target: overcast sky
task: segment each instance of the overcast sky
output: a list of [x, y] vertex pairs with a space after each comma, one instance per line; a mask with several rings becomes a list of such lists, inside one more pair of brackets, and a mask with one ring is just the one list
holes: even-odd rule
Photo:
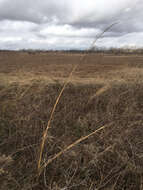
[[127, 46], [136, 47], [143, 47], [143, 0], [0, 0], [0, 49], [72, 49], [87, 49], [97, 36], [101, 34], [104, 29], [115, 22], [119, 23], [115, 25], [98, 40], [96, 44], [97, 46], [110, 47], [122, 47]]

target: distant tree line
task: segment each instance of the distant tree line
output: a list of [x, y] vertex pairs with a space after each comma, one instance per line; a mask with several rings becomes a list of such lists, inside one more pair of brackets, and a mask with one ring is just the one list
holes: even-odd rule
[[128, 54], [126, 55], [134, 54], [138, 54], [143, 55], [143, 48], [131, 49], [133, 48], [111, 48], [107, 49], [103, 48], [104, 49], [100, 48], [95, 48], [97, 49], [87, 50], [77, 50], [73, 49], [67, 50], [44, 50], [38, 49], [40, 50], [29, 49], [13, 50], [0, 50], [0, 54], [2, 52], [25, 52], [30, 54], [41, 53], [52, 53], [50, 52], [57, 53], [76, 53], [74, 54], [79, 53], [87, 53], [91, 54], [90, 53], [111, 54], [117, 55]]

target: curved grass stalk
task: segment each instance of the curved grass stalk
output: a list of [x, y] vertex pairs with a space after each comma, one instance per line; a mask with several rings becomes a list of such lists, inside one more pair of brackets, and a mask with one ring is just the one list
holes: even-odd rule
[[[51, 122], [54, 115], [54, 113], [55, 111], [59, 101], [64, 91], [70, 80], [72, 75], [77, 68], [79, 64], [83, 61], [84, 61], [85, 58], [87, 54], [84, 54], [81, 58], [78, 64], [75, 65], [67, 78], [58, 96], [57, 97], [56, 101], [51, 112], [49, 120], [46, 128], [43, 134], [42, 140], [40, 148], [40, 152], [38, 162], [38, 175], [42, 174], [41, 173], [41, 166], [42, 156], [44, 148], [45, 143], [47, 136], [48, 131], [50, 127]], [[105, 32], [106, 32], [115, 25], [118, 24], [116, 23], [118, 22], [114, 23], [107, 27], [101, 34], [97, 36], [88, 49], [88, 51], [92, 50], [94, 46], [98, 39], [102, 37]], [[77, 141], [74, 143], [72, 144], [76, 144], [75, 145], [68, 146], [67, 148], [57, 154], [57, 156], [55, 156], [51, 159], [50, 159], [51, 161], [47, 162], [46, 166], [43, 167], [45, 167], [52, 161], [58, 157], [69, 149], [70, 149], [71, 146], [73, 147], [74, 146], [84, 140], [85, 138], [86, 140], [86, 137], [83, 137], [83, 140], [82, 139], [82, 138]], [[90, 134], [89, 134], [87, 138], [92, 135], [93, 134], [94, 134], [98, 131], [96, 131], [94, 132]], [[101, 129], [100, 130], [104, 128], [106, 127], [101, 127]]]

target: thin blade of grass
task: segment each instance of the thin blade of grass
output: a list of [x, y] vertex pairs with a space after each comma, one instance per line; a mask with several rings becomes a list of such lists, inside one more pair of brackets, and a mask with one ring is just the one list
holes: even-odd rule
[[43, 134], [41, 146], [40, 150], [40, 154], [38, 164], [38, 170], [40, 169], [42, 156], [43, 151], [45, 142], [47, 135], [48, 129], [50, 128], [50, 124], [51, 122], [55, 111], [58, 103], [60, 99], [60, 96], [61, 98], [63, 92], [67, 85], [68, 84], [73, 72], [75, 71], [78, 65], [75, 65], [72, 70], [72, 71], [69, 76], [65, 83], [64, 84], [57, 98], [53, 108], [49, 119], [48, 124], [46, 128], [46, 129]]

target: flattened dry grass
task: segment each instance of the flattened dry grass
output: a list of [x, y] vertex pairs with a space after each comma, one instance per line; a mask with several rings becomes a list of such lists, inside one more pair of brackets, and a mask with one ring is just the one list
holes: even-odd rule
[[[37, 162], [39, 154], [39, 148], [42, 136], [48, 122], [51, 111], [55, 102], [57, 95], [61, 90], [63, 84], [60, 81], [56, 83], [47, 83], [41, 80], [34, 81], [29, 84], [14, 83], [0, 86], [0, 132], [1, 136], [0, 143], [0, 163], [2, 161], [0, 173], [1, 177], [1, 189], [83, 189], [122, 189], [126, 187], [128, 189], [140, 189], [142, 185], [143, 157], [142, 156], [143, 149], [142, 148], [142, 133], [143, 121], [142, 117], [143, 111], [143, 85], [141, 81], [123, 82], [111, 82], [107, 88], [105, 84], [98, 83], [92, 84], [82, 84], [78, 85], [73, 83], [69, 83], [63, 94], [55, 112], [55, 115], [51, 122], [52, 127], [47, 134], [43, 151], [42, 160], [43, 170], [37, 182]], [[79, 143], [78, 139], [82, 138], [99, 129], [99, 127], [104, 125], [108, 126], [89, 138], [86, 138]], [[60, 157], [53, 158], [61, 152]], [[51, 158], [52, 162], [47, 164]], [[71, 149], [66, 149], [70, 145]], [[77, 142], [76, 144], [70, 144]]]

